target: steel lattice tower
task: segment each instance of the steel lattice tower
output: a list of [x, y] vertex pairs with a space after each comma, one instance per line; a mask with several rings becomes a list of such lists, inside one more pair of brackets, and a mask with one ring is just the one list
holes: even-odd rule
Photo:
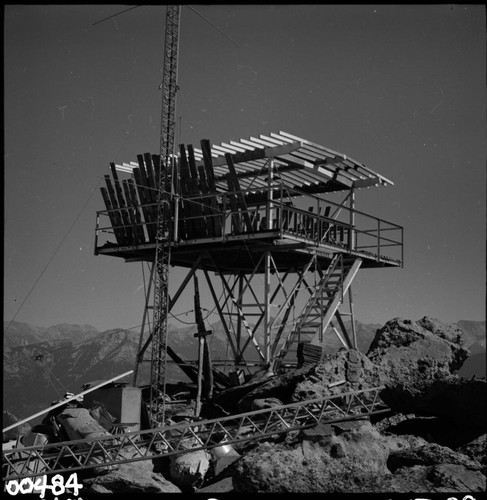
[[160, 164], [158, 182], [156, 249], [155, 263], [156, 267], [156, 282], [154, 292], [154, 315], [152, 339], [150, 404], [150, 418], [153, 425], [160, 425], [164, 423], [165, 405], [165, 380], [167, 345], [168, 285], [170, 259], [171, 255], [170, 239], [174, 237], [171, 225], [172, 180], [176, 178], [174, 170], [176, 164], [173, 160], [175, 137], [175, 118], [177, 83], [177, 73], [180, 15], [180, 6], [174, 5], [167, 5], [162, 91], [161, 133], [160, 152]]

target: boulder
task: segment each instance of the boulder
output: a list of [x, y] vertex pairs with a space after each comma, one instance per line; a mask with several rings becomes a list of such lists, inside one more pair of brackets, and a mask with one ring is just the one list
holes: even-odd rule
[[377, 492], [388, 493], [443, 493], [447, 494], [456, 493], [466, 493], [481, 492], [485, 491], [486, 483], [486, 477], [480, 472], [461, 465], [447, 464], [437, 464], [439, 465], [405, 467], [400, 469], [394, 474], [386, 475], [381, 478], [378, 484]]
[[475, 460], [483, 466], [483, 471], [486, 475], [487, 463], [486, 453], [487, 451], [487, 434], [483, 434], [475, 439], [469, 443], [458, 448], [457, 451], [462, 453]]
[[397, 318], [388, 321], [383, 328], [378, 330], [375, 337], [370, 346], [367, 355], [372, 362], [383, 369], [383, 381], [387, 384], [411, 384], [420, 388], [457, 371], [469, 355], [469, 351], [462, 344], [462, 331], [456, 327], [441, 322], [433, 318], [425, 317], [419, 321]]
[[322, 424], [310, 429], [301, 431], [297, 439], [292, 442], [274, 444], [264, 443], [258, 445], [239, 460], [233, 474], [233, 488], [236, 493], [384, 493], [422, 493], [475, 492], [484, 491], [486, 478], [478, 461], [448, 448], [426, 442], [414, 436], [382, 436], [368, 421], [364, 420]]
[[364, 354], [356, 350], [341, 349], [337, 352], [332, 354], [325, 354], [322, 362], [315, 366], [312, 372], [297, 384], [293, 396], [293, 401], [300, 401], [337, 395], [346, 392], [365, 389], [381, 385], [380, 368], [372, 363], [370, 359]]
[[160, 474], [153, 472], [153, 465], [151, 460], [145, 460], [141, 461], [125, 463], [119, 465], [118, 470], [114, 470], [104, 475], [82, 479], [83, 487], [80, 494], [101, 493], [132, 493], [136, 494], [143, 493], [181, 493], [179, 488], [167, 480]]
[[388, 455], [381, 436], [368, 421], [357, 421], [334, 425], [321, 425], [309, 430], [302, 431], [298, 442], [294, 444], [284, 443], [274, 444], [262, 443], [242, 457], [237, 464], [233, 477], [233, 486], [236, 493], [298, 493], [355, 492], [378, 491], [376, 487], [378, 478], [387, 472], [386, 464]]
[[426, 466], [442, 464], [460, 465], [474, 471], [480, 471], [482, 467], [477, 461], [460, 452], [456, 452], [447, 447], [441, 446], [435, 443], [427, 443], [419, 447], [398, 450], [390, 454], [387, 463], [388, 468], [392, 473], [403, 467], [413, 467], [417, 465]]
[[418, 321], [396, 318], [387, 322], [383, 328], [378, 330], [367, 354], [368, 358], [376, 365], [380, 367], [380, 380], [386, 388], [381, 395], [384, 402], [394, 410], [405, 413], [415, 413], [420, 415], [439, 416], [455, 424], [471, 426], [484, 426], [486, 418], [486, 382], [482, 379], [465, 380], [457, 377], [456, 373], [470, 353], [462, 344], [462, 331], [458, 328], [427, 316]]
[[419, 416], [412, 414], [407, 415], [401, 414], [395, 414], [376, 423], [375, 426], [383, 435], [394, 437], [412, 436], [424, 442], [434, 443], [454, 449], [458, 449], [474, 441], [485, 432], [485, 428], [474, 427], [465, 425], [461, 426], [441, 418], [432, 416]]
[[198, 488], [203, 484], [205, 476], [210, 468], [210, 454], [204, 450], [197, 450], [186, 453], [173, 456], [170, 457], [170, 475], [173, 482], [185, 492], [191, 492]]

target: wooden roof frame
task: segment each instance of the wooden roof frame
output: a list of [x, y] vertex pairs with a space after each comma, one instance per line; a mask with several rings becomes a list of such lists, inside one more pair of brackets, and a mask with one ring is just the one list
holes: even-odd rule
[[[215, 182], [218, 190], [225, 191], [228, 166], [225, 154], [231, 154], [238, 179], [242, 182], [242, 190], [259, 191], [267, 188], [267, 181], [262, 180], [252, 187], [253, 183], [260, 178], [264, 178], [269, 175], [268, 160], [274, 160], [274, 173], [278, 175], [282, 184], [289, 188], [316, 193], [358, 189], [368, 187], [393, 185], [392, 181], [346, 155], [286, 132], [281, 131], [247, 139], [234, 140], [211, 146], [211, 158], [215, 176]], [[116, 166], [117, 170], [130, 174], [136, 164], [132, 162]], [[197, 166], [203, 165], [203, 153], [201, 149], [193, 148]]]

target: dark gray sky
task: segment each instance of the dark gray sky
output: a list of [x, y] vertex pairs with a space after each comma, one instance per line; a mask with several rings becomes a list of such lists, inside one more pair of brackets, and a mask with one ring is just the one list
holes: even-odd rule
[[[237, 43], [238, 47], [186, 6], [182, 8], [178, 105], [181, 127], [179, 142], [198, 144], [203, 137], [215, 143], [283, 130], [348, 155], [394, 181], [396, 186], [358, 191], [357, 208], [405, 227], [405, 268], [361, 271], [354, 280], [356, 317], [359, 321], [382, 323], [398, 315], [415, 320], [427, 314], [445, 321], [485, 320], [486, 164], [486, 59], [485, 8], [481, 5], [447, 5], [356, 6], [226, 5], [195, 7]], [[166, 6], [143, 6], [97, 25], [92, 24], [128, 6], [36, 6], [8, 5], [5, 9], [5, 230], [4, 318], [45, 326], [61, 323], [89, 323], [100, 329], [128, 328], [141, 323], [143, 300], [141, 265], [109, 257], [93, 256], [95, 212], [104, 208], [99, 188], [111, 162], [134, 161], [139, 153], [159, 151], [162, 61]], [[192, 309], [192, 297], [187, 297], [178, 310]]]

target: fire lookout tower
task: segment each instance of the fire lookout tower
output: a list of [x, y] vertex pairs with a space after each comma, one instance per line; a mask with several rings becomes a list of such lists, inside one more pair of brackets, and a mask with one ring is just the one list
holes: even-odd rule
[[[199, 147], [180, 145], [169, 180], [173, 192], [169, 233], [170, 265], [187, 269], [168, 305], [171, 311], [197, 271], [203, 274], [214, 305], [224, 329], [232, 357], [228, 362], [232, 369], [251, 365], [270, 368], [275, 372], [289, 365], [300, 365], [319, 360], [333, 341], [348, 349], [357, 348], [351, 285], [360, 268], [403, 267], [403, 227], [357, 210], [354, 193], [359, 189], [392, 185], [391, 181], [349, 157], [289, 133], [279, 132], [215, 145], [204, 139]], [[100, 188], [107, 209], [97, 213], [95, 254], [123, 258], [126, 262], [146, 261], [154, 264], [157, 232], [157, 182], [160, 166], [160, 155], [145, 153], [137, 156], [137, 161], [118, 165], [111, 163], [111, 175], [105, 175], [106, 187]], [[144, 326], [142, 326], [139, 362], [150, 340], [143, 342]], [[146, 318], [150, 293], [150, 282], [146, 292]]]

